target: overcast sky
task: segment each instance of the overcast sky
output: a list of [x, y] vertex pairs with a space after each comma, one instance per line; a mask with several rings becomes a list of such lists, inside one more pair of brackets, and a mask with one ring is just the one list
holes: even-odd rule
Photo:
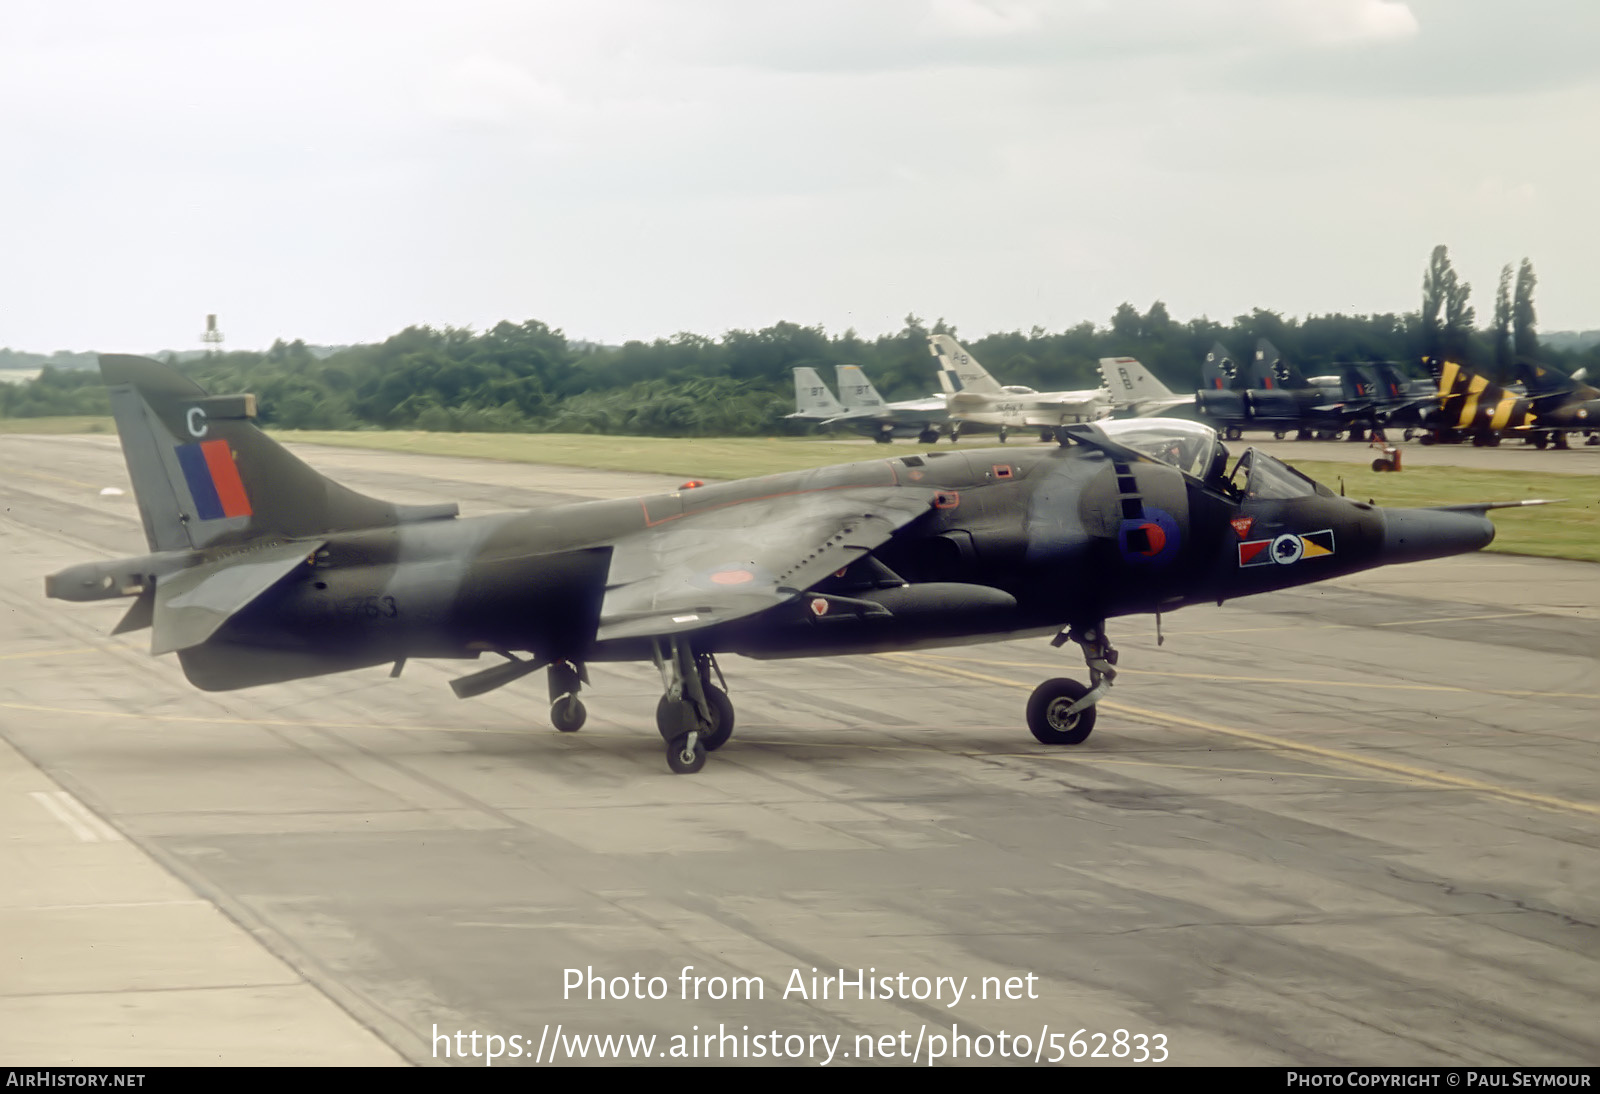
[[1118, 303], [1164, 300], [1174, 317], [1226, 319], [1259, 306], [1290, 314], [1416, 310], [1429, 251], [1444, 242], [1485, 323], [1502, 264], [1532, 259], [1540, 330], [1600, 328], [1600, 3], [1587, 0], [509, 0], [223, 3], [212, 0], [4, 0], [0, 31], [0, 344], [29, 351], [194, 348], [208, 312], [218, 313], [229, 347], [264, 348], [277, 337], [326, 344], [377, 341], [411, 324], [474, 326], [538, 318], [576, 338], [613, 342], [795, 322], [872, 335], [899, 329], [906, 313], [955, 323], [962, 334], [1107, 322]]

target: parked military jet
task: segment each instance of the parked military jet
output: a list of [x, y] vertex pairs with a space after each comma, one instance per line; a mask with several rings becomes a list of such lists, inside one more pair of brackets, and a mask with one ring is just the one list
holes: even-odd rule
[[1202, 385], [1195, 395], [1196, 408], [1201, 417], [1210, 422], [1229, 440], [1240, 440], [1244, 428], [1250, 424], [1250, 406], [1248, 400], [1249, 372], [1240, 367], [1236, 358], [1219, 342], [1214, 344], [1202, 362]]
[[1437, 406], [1423, 414], [1422, 423], [1426, 431], [1420, 438], [1421, 444], [1456, 443], [1469, 438], [1475, 446], [1497, 446], [1508, 431], [1526, 435], [1533, 425], [1534, 415], [1533, 402], [1526, 393], [1508, 389], [1455, 362], [1431, 360], [1427, 362], [1437, 381]]
[[1600, 391], [1575, 376], [1569, 376], [1552, 366], [1523, 361], [1518, 364], [1518, 375], [1531, 402], [1535, 421], [1530, 440], [1541, 449], [1552, 443], [1557, 450], [1569, 447], [1568, 434], [1578, 432], [1586, 434], [1590, 445], [1600, 444]]
[[814, 368], [802, 366], [793, 369], [796, 403], [796, 411], [785, 418], [819, 422], [835, 419], [846, 412], [846, 408], [838, 401]]
[[858, 365], [837, 365], [836, 378], [844, 411], [825, 424], [846, 422], [871, 433], [875, 441], [886, 444], [896, 435], [915, 436], [921, 443], [932, 444], [940, 438], [939, 427], [950, 421], [944, 398], [937, 396], [916, 400], [886, 402]]
[[152, 654], [175, 652], [188, 679], [203, 690], [235, 689], [391, 663], [396, 675], [409, 658], [503, 659], [451, 682], [459, 697], [478, 695], [545, 668], [554, 726], [574, 732], [586, 719], [579, 693], [592, 661], [651, 660], [664, 682], [655, 717], [673, 772], [695, 772], [733, 733], [734, 716], [716, 656], [791, 657], [927, 647], [1048, 632], [1082, 649], [1091, 685], [1060, 677], [1039, 685], [1026, 706], [1030, 732], [1045, 744], [1078, 744], [1091, 734], [1098, 702], [1117, 675], [1106, 620], [1294, 586], [1380, 565], [1475, 551], [1491, 541], [1490, 504], [1386, 510], [1344, 498], [1253, 448], [1228, 473], [1226, 452], [1209, 426], [1144, 418], [1061, 429], [1062, 445], [1019, 452], [1000, 449], [916, 454], [707, 486], [636, 499], [577, 502], [535, 511], [459, 519], [455, 505], [399, 506], [360, 495], [322, 476], [254, 427], [253, 396], [211, 396], [177, 370], [145, 358], [106, 355], [100, 362], [151, 553], [75, 566], [47, 578], [46, 595], [74, 601], [133, 598], [114, 634], [150, 628]]
[[1280, 437], [1292, 430], [1300, 440], [1313, 435], [1328, 440], [1349, 429], [1352, 439], [1363, 439], [1360, 415], [1345, 406], [1349, 394], [1339, 376], [1319, 376], [1308, 379], [1267, 340], [1259, 338], [1249, 371], [1251, 383], [1247, 394], [1251, 424], [1257, 428], [1270, 429]]
[[1002, 386], [949, 335], [929, 335], [929, 349], [936, 362], [952, 425], [952, 440], [957, 439], [966, 422], [998, 427], [1000, 441], [1006, 441], [1010, 428], [1025, 427], [1038, 429], [1042, 440], [1049, 440], [1058, 427], [1097, 420], [1110, 414], [1111, 405], [1108, 393], [1103, 389], [1041, 393], [1024, 386]]
[[1112, 404], [1114, 417], [1144, 417], [1155, 416], [1178, 407], [1191, 406], [1196, 402], [1195, 394], [1179, 395], [1169, 389], [1136, 359], [1131, 357], [1099, 358], [1098, 368]]
[[1435, 385], [1427, 381], [1412, 381], [1407, 379], [1391, 361], [1346, 366], [1344, 371], [1347, 412], [1374, 430], [1404, 429], [1404, 440], [1411, 440], [1427, 413], [1438, 405]]

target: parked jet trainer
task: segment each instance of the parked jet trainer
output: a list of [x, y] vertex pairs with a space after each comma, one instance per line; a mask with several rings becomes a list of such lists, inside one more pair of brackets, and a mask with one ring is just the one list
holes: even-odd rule
[[460, 519], [456, 505], [400, 506], [373, 500], [323, 477], [253, 426], [253, 396], [211, 396], [177, 370], [145, 358], [107, 355], [100, 360], [150, 551], [142, 557], [77, 565], [47, 578], [47, 596], [76, 601], [134, 598], [113, 634], [150, 628], [152, 654], [175, 652], [188, 679], [203, 690], [234, 689], [387, 664], [398, 674], [409, 658], [502, 659], [451, 682], [459, 697], [476, 696], [544, 668], [555, 728], [574, 732], [586, 719], [579, 693], [592, 661], [653, 660], [664, 684], [655, 717], [672, 771], [693, 772], [730, 739], [735, 719], [717, 656], [798, 657], [950, 645], [1038, 632], [1081, 648], [1090, 685], [1062, 678], [1041, 683], [1027, 703], [1027, 725], [1041, 743], [1079, 744], [1091, 734], [1098, 702], [1117, 676], [1107, 619], [1250, 595], [1388, 564], [1476, 551], [1492, 541], [1491, 504], [1386, 510], [1344, 498], [1253, 448], [1232, 469], [1214, 430], [1199, 423], [1149, 418], [1060, 429], [1060, 446], [916, 454], [725, 483], [635, 499], [579, 502], [533, 511]]
[[1042, 440], [1049, 440], [1059, 427], [1093, 421], [1107, 416], [1111, 411], [1110, 395], [1104, 388], [1041, 393], [1024, 386], [1002, 386], [949, 335], [929, 335], [929, 349], [936, 362], [952, 425], [952, 440], [958, 439], [965, 422], [998, 427], [1000, 441], [1006, 441], [1010, 427], [1038, 428]]

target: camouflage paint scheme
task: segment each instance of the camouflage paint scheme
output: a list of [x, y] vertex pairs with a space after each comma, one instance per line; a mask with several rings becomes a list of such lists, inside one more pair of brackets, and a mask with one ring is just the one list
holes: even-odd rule
[[68, 600], [133, 599], [115, 633], [150, 628], [154, 655], [175, 651], [189, 680], [207, 691], [240, 688], [420, 658], [504, 658], [451, 683], [466, 698], [546, 668], [556, 727], [572, 731], [584, 721], [579, 695], [589, 661], [654, 660], [663, 674], [658, 723], [674, 771], [696, 771], [733, 730], [733, 716], [715, 656], [792, 657], [917, 648], [1051, 632], [1082, 647], [1093, 687], [1062, 679], [1045, 682], [1029, 704], [1029, 729], [1045, 743], [1078, 743], [1087, 737], [1117, 657], [1105, 637], [1105, 619], [1245, 596], [1381, 565], [1478, 550], [1494, 537], [1484, 506], [1389, 511], [1343, 498], [1253, 449], [1230, 476], [1215, 431], [1196, 423], [1154, 419], [1064, 429], [1056, 448], [947, 451], [878, 459], [628, 499], [579, 502], [524, 512], [461, 519], [454, 505], [400, 506], [374, 500], [326, 479], [255, 427], [253, 396], [211, 396], [176, 370], [142, 357], [104, 356], [101, 361], [150, 549], [144, 557], [79, 565], [47, 578], [47, 595]]

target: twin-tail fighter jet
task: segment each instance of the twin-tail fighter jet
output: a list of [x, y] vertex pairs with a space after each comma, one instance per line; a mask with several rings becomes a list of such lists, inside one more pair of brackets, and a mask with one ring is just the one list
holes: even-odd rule
[[451, 681], [457, 695], [470, 698], [544, 669], [555, 728], [575, 732], [586, 718], [579, 696], [592, 662], [651, 661], [662, 675], [656, 722], [673, 772], [696, 772], [733, 734], [734, 712], [717, 658], [726, 653], [769, 659], [915, 649], [1044, 633], [1082, 650], [1090, 683], [1059, 677], [1040, 684], [1027, 703], [1027, 726], [1041, 743], [1081, 744], [1117, 671], [1107, 620], [1287, 588], [1381, 565], [1476, 551], [1491, 542], [1490, 504], [1387, 510], [1342, 497], [1253, 448], [1232, 467], [1215, 431], [1199, 423], [1151, 418], [1060, 428], [1058, 446], [920, 453], [711, 485], [633, 499], [575, 502], [533, 511], [461, 518], [454, 503], [407, 507], [374, 500], [326, 479], [255, 427], [253, 396], [211, 396], [179, 371], [146, 358], [107, 355], [100, 360], [150, 552], [140, 557], [83, 563], [47, 577], [46, 595], [71, 601], [132, 600], [113, 634], [149, 629], [152, 654], [175, 653], [189, 681], [206, 691], [236, 689], [389, 664], [397, 674], [409, 658], [497, 661]]
[[918, 400], [891, 402], [885, 401], [858, 365], [839, 365], [834, 368], [840, 397], [836, 399], [814, 368], [802, 366], [793, 369], [796, 394], [796, 412], [785, 417], [792, 419], [816, 421], [825, 428], [842, 425], [863, 432], [879, 443], [890, 443], [895, 436], [912, 436], [924, 444], [937, 443], [941, 429], [949, 420], [944, 398], [940, 395]]

